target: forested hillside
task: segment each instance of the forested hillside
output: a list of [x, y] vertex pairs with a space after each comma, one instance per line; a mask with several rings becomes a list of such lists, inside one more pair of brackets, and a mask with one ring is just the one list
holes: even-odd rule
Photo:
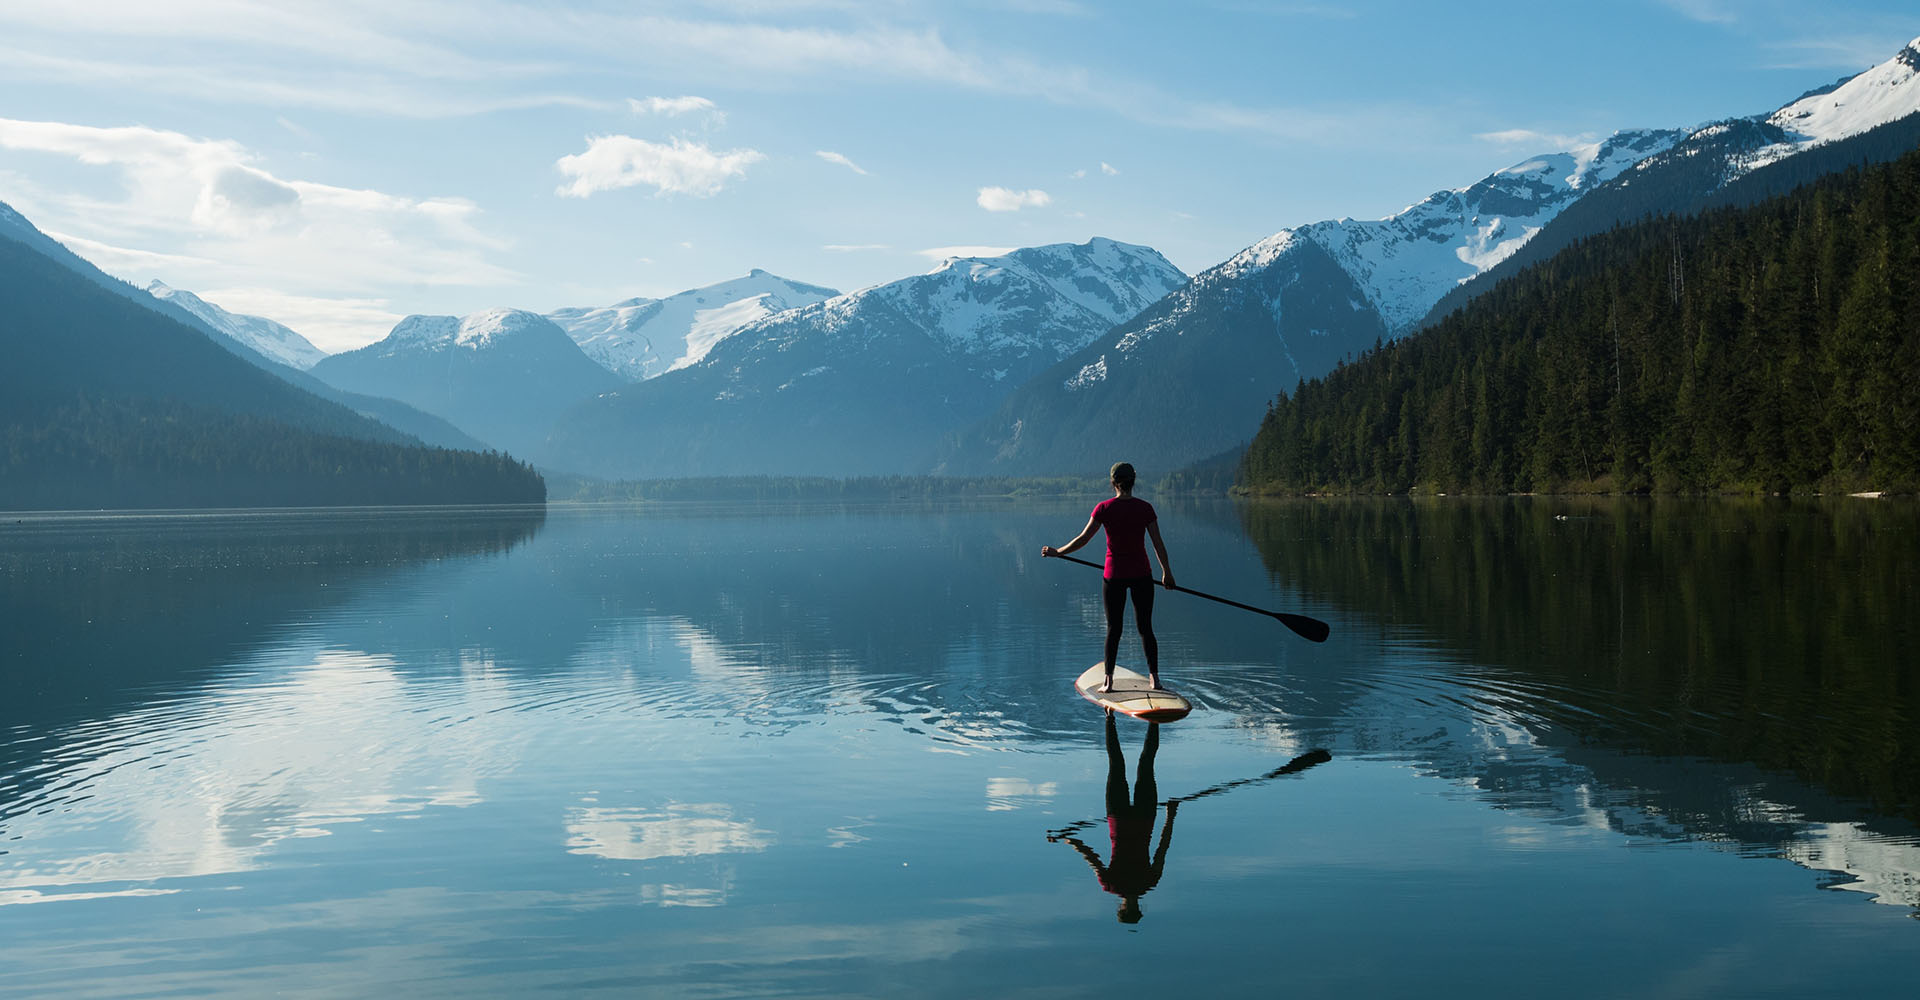
[[283, 382], [223, 349], [197, 330], [87, 281], [84, 277], [15, 241], [0, 240], [0, 509], [213, 506], [541, 502], [545, 485], [534, 470], [503, 455], [428, 448], [341, 406]]
[[1890, 163], [1836, 174], [1770, 201], [1684, 219], [1662, 217], [1586, 240], [1508, 280], [1432, 328], [1368, 354], [1274, 402], [1243, 462], [1239, 483], [1256, 492], [1620, 492], [1916, 490], [1920, 479], [1920, 152]]

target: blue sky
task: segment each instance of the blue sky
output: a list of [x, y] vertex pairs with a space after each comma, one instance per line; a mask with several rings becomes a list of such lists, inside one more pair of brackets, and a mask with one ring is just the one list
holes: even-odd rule
[[1911, 1], [1615, 0], [1605, 3], [1272, 2], [1098, 3], [1091, 0], [745, 0], [687, 3], [360, 0], [264, 5], [218, 0], [11, 0], [0, 7], [0, 198], [110, 272], [141, 283], [156, 277], [231, 308], [281, 320], [330, 351], [374, 341], [406, 313], [601, 305], [637, 295], [659, 296], [762, 269], [846, 291], [925, 270], [955, 248], [1006, 248], [1103, 236], [1152, 246], [1192, 273], [1276, 231], [1329, 217], [1377, 218], [1526, 158], [1629, 128], [1683, 126], [1775, 109], [1806, 90], [1886, 60], [1920, 33], [1920, 9]]

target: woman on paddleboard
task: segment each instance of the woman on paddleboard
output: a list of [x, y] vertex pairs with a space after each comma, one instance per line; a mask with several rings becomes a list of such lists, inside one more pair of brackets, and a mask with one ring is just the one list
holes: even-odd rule
[[1118, 649], [1124, 625], [1125, 606], [1130, 597], [1153, 689], [1161, 689], [1157, 666], [1157, 641], [1152, 628], [1154, 584], [1144, 542], [1150, 538], [1161, 569], [1161, 582], [1170, 589], [1175, 585], [1164, 543], [1157, 525], [1157, 516], [1151, 504], [1132, 495], [1137, 473], [1128, 462], [1112, 465], [1109, 481], [1115, 496], [1096, 505], [1085, 528], [1076, 538], [1060, 548], [1042, 546], [1043, 558], [1070, 554], [1088, 543], [1101, 527], [1106, 530], [1107, 546], [1102, 592], [1107, 627], [1104, 651], [1105, 681], [1099, 689], [1103, 693], [1111, 690]]

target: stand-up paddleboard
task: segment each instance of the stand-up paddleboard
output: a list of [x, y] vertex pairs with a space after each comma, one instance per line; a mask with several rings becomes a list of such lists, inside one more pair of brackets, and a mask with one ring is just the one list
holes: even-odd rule
[[1114, 671], [1113, 690], [1106, 692], [1097, 691], [1105, 679], [1104, 663], [1096, 663], [1076, 679], [1075, 688], [1086, 699], [1096, 704], [1133, 717], [1152, 722], [1171, 722], [1185, 717], [1192, 709], [1191, 702], [1171, 690], [1152, 690], [1150, 678], [1125, 667], [1117, 666]]

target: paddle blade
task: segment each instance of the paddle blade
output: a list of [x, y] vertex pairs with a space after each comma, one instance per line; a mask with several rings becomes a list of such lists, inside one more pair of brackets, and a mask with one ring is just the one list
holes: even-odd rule
[[1330, 633], [1330, 627], [1325, 622], [1309, 617], [1279, 612], [1269, 612], [1279, 621], [1297, 634], [1310, 641], [1318, 643], [1326, 641]]

